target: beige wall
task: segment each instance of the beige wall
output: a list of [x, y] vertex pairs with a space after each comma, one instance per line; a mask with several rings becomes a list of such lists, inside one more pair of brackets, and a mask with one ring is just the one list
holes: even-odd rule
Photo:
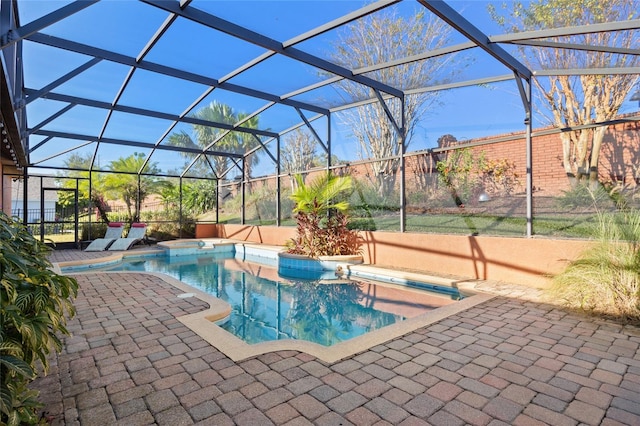
[[3, 164], [3, 161], [0, 161], [0, 176], [1, 180], [0, 191], [0, 210], [7, 214], [9, 216], [11, 216], [11, 212], [12, 206], [11, 204], [12, 194], [12, 175], [5, 175], [5, 173], [17, 173], [16, 168], [12, 165]]
[[[12, 197], [16, 195], [17, 187], [14, 186], [19, 184], [19, 188], [22, 188], [22, 181], [18, 184], [13, 181], [16, 177], [22, 176], [22, 172], [18, 171], [13, 161], [11, 161], [7, 158], [0, 157], [0, 209], [8, 215], [11, 216], [13, 206], [12, 203]], [[20, 198], [22, 198], [22, 193], [20, 193]], [[21, 204], [19, 208], [23, 207]]]
[[[570, 260], [574, 260], [588, 246], [589, 242], [577, 240], [559, 240], [539, 238], [515, 238], [384, 232], [361, 232], [364, 239], [363, 253], [365, 262], [378, 265], [415, 270], [421, 272], [454, 275], [473, 279], [494, 280], [520, 284], [538, 288], [547, 287], [550, 283], [550, 276], [561, 272]], [[196, 238], [221, 237], [273, 245], [284, 245], [287, 240], [295, 236], [295, 227], [236, 225], [197, 224], [196, 229]]]

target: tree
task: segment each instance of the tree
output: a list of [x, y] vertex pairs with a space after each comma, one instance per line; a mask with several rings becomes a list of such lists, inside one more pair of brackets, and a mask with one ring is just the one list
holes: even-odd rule
[[140, 212], [139, 208], [142, 201], [149, 195], [155, 193], [159, 193], [166, 183], [153, 175], [161, 172], [155, 163], [149, 164], [148, 162], [142, 171], [141, 168], [145, 161], [145, 154], [136, 152], [127, 157], [121, 157], [110, 162], [109, 168], [113, 173], [107, 175], [104, 179], [105, 192], [115, 198], [121, 198], [126, 204], [130, 222], [139, 220]]
[[[91, 204], [96, 207], [102, 220], [107, 223], [109, 222], [106, 209], [107, 205], [104, 199], [104, 177], [101, 173], [79, 170], [87, 170], [91, 169], [92, 153], [83, 154], [73, 153], [65, 161], [65, 166], [70, 169], [76, 169], [68, 171], [64, 176], [58, 175], [58, 180], [63, 188], [76, 189], [76, 178], [78, 178], [78, 201], [81, 206], [88, 206]], [[75, 198], [71, 192], [60, 192], [58, 201], [60, 205], [65, 206], [73, 205]]]
[[[396, 9], [389, 8], [349, 24], [333, 46], [332, 60], [350, 69], [358, 69], [400, 59], [440, 48], [447, 44], [452, 30], [447, 24], [434, 16], [427, 18], [423, 9], [406, 19], [398, 15]], [[401, 154], [403, 135], [398, 134], [378, 101], [343, 112], [344, 122], [351, 130], [359, 146], [359, 156], [364, 159], [381, 159], [371, 164], [373, 175], [369, 177], [383, 196], [394, 189], [399, 162], [397, 158], [390, 158]], [[451, 66], [454, 60], [453, 56], [440, 56], [426, 60], [412, 62], [369, 72], [365, 75], [386, 84], [404, 90], [420, 88], [445, 81], [441, 72], [447, 62]], [[438, 92], [424, 92], [405, 97], [405, 146], [409, 146], [415, 127], [425, 113], [438, 102]], [[339, 85], [353, 101], [375, 99], [375, 92], [367, 87], [344, 79]], [[401, 105], [398, 100], [387, 101], [390, 112], [400, 126]]]
[[[638, 80], [638, 75], [587, 75], [554, 75], [547, 79], [535, 78], [534, 83], [541, 93], [542, 103], [551, 112], [550, 123], [559, 128], [575, 127], [615, 119], [623, 102]], [[535, 0], [526, 7], [520, 2], [511, 3], [510, 23], [491, 6], [490, 11], [494, 19], [510, 32], [515, 32], [596, 24], [638, 18], [637, 0]], [[640, 65], [640, 56], [594, 50], [551, 48], [528, 48], [523, 45], [520, 49], [523, 62], [533, 69], [575, 69], [631, 67]], [[597, 183], [599, 157], [606, 126], [601, 126], [591, 130], [573, 130], [560, 133], [563, 147], [563, 165], [567, 175], [573, 185], [584, 178], [588, 178], [591, 184]], [[637, 31], [613, 31], [548, 38], [551, 42], [587, 46], [605, 46], [627, 49], [637, 49]]]
[[[259, 144], [254, 136], [245, 132], [230, 131], [220, 128], [198, 124], [193, 124], [193, 136], [184, 131], [174, 133], [169, 136], [169, 145], [201, 149], [213, 144], [211, 150], [226, 152], [233, 154], [244, 154]], [[257, 129], [259, 120], [257, 116], [247, 119], [248, 115], [244, 113], [237, 113], [229, 106], [215, 101], [191, 114], [191, 117], [207, 121], [232, 125], [242, 122], [242, 128]], [[230, 158], [226, 156], [212, 156], [213, 170], [216, 179], [222, 178], [231, 164]], [[200, 176], [209, 176], [211, 168], [204, 167], [206, 163], [194, 164], [196, 174]], [[253, 156], [250, 160], [245, 163], [245, 175], [250, 176], [252, 168], [258, 160], [257, 156]], [[199, 154], [183, 153], [188, 159], [193, 159]]]
[[317, 141], [308, 133], [300, 129], [296, 129], [286, 135], [283, 139], [284, 143], [281, 152], [280, 158], [282, 171], [291, 175], [291, 181], [292, 191], [297, 188], [297, 180], [292, 176], [300, 173], [304, 177], [305, 173], [312, 168], [321, 164], [322, 158], [316, 154]]
[[184, 184], [183, 187], [183, 207], [193, 214], [202, 214], [215, 208], [216, 202], [217, 182], [212, 180], [197, 180], [197, 181]]

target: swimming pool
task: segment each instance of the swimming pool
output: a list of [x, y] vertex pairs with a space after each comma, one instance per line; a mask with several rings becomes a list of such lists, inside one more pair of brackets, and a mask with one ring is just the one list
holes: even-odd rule
[[330, 346], [414, 317], [455, 302], [461, 298], [460, 293], [430, 291], [374, 282], [366, 279], [316, 280], [284, 278], [278, 275], [277, 266], [267, 259], [247, 261], [226, 253], [203, 255], [168, 256], [164, 255], [141, 258], [126, 258], [120, 263], [100, 268], [102, 270], [160, 272], [225, 301], [231, 305], [232, 314], [216, 324], [249, 344], [289, 339], [309, 341], [325, 346]]

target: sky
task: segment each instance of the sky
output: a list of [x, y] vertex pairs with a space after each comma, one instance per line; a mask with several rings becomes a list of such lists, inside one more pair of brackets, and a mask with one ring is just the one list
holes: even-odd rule
[[[414, 151], [435, 147], [440, 136], [450, 133], [460, 140], [524, 130], [524, 110], [514, 81], [441, 92], [440, 102], [432, 108], [417, 127], [409, 151]], [[124, 0], [104, 0], [46, 29], [47, 34], [88, 44], [135, 58], [168, 15], [165, 11], [140, 3]], [[283, 42], [363, 6], [365, 2], [345, 0], [231, 1], [193, 0], [193, 6], [278, 41]], [[194, 73], [204, 73], [214, 78], [220, 78], [264, 52], [263, 48], [248, 44], [221, 33], [207, 30], [185, 19], [178, 19], [143, 59]], [[208, 89], [204, 84], [182, 82], [139, 69], [128, 83], [118, 104], [182, 115], [193, 102]], [[281, 95], [323, 79], [314, 68], [283, 57], [274, 57], [231, 79], [231, 83]], [[25, 86], [38, 90], [87, 61], [88, 57], [27, 41], [24, 46], [25, 64]], [[103, 61], [53, 91], [75, 96], [85, 96], [104, 102], [113, 102], [115, 95], [125, 80], [130, 67]], [[191, 126], [184, 124], [172, 128], [169, 120], [139, 117], [115, 111], [110, 118], [103, 137], [157, 143], [167, 130], [192, 132]], [[78, 105], [42, 129], [59, 130], [72, 126], [78, 134], [95, 135], [105, 122], [105, 111]], [[502, 30], [488, 18], [487, 1], [449, 1], [451, 6], [489, 35], [501, 34]], [[262, 107], [266, 101], [218, 89], [199, 103], [195, 110], [214, 100], [230, 105], [238, 112], [250, 113]], [[354, 160], [357, 155], [351, 131], [342, 124], [339, 116], [331, 122], [333, 153], [344, 160]], [[299, 123], [301, 119], [292, 108], [274, 107], [260, 115], [260, 128], [278, 132]], [[21, 0], [19, 4], [21, 24], [25, 24], [68, 3], [55, 0]], [[69, 154], [54, 156], [81, 144], [74, 140], [63, 140], [52, 146], [44, 146], [32, 153], [32, 159], [43, 165], [59, 165]], [[480, 51], [471, 67], [459, 70], [464, 78], [477, 78], [510, 73]], [[336, 30], [295, 46], [321, 58], [328, 58], [340, 34]], [[50, 99], [33, 101], [27, 108], [29, 125], [34, 127], [67, 104]], [[165, 171], [182, 165], [174, 152], [158, 152], [151, 158]], [[102, 145], [98, 161], [104, 166], [123, 154], [123, 147]], [[421, 7], [417, 2], [405, 1], [398, 6], [399, 14], [409, 14]], [[326, 120], [313, 122], [322, 138], [326, 138]], [[267, 173], [273, 172], [273, 163], [265, 155], [260, 167]], [[91, 152], [96, 145], [88, 144], [72, 152]], [[32, 136], [31, 147], [44, 138]], [[326, 89], [326, 96], [335, 96], [335, 90]], [[452, 43], [464, 41], [459, 35]]]

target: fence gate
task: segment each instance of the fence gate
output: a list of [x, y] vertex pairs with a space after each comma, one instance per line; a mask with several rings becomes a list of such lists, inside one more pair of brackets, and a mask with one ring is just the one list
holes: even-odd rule
[[[76, 189], [43, 187], [41, 189], [40, 204], [40, 240], [50, 244], [54, 243], [56, 248], [80, 248], [80, 243], [78, 221], [79, 214], [78, 207], [78, 192]], [[73, 203], [62, 206], [58, 201], [61, 195], [68, 200], [72, 199]], [[45, 202], [48, 203], [48, 208], [45, 207]], [[52, 203], [55, 207], [51, 208]]]

